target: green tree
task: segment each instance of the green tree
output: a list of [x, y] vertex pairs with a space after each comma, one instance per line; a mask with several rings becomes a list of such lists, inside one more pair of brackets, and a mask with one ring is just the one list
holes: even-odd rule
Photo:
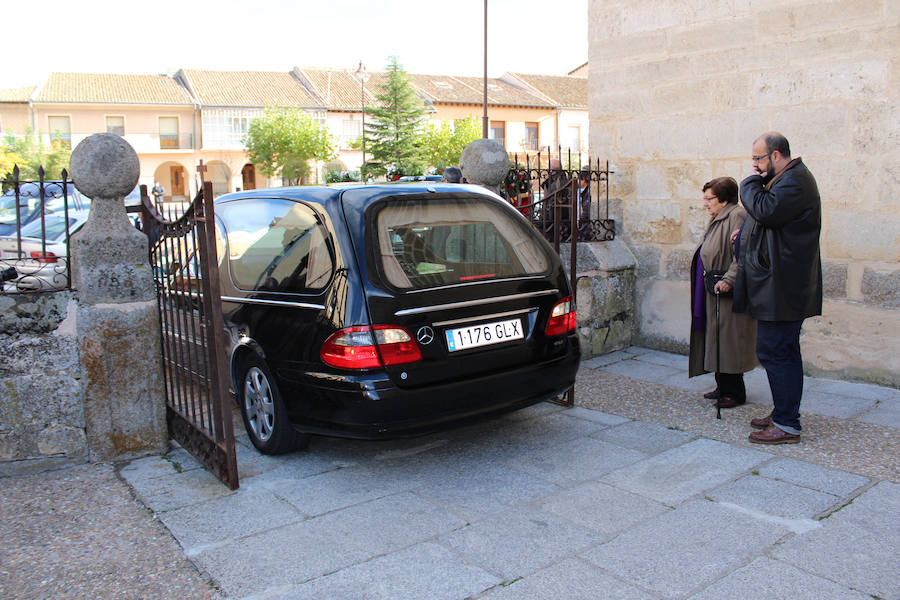
[[252, 121], [243, 142], [250, 161], [258, 166], [266, 176], [273, 176], [279, 173], [291, 184], [297, 184], [309, 174], [309, 160], [329, 160], [336, 156], [335, 144], [326, 127], [302, 110], [294, 108], [276, 107], [268, 107], [262, 116]]
[[7, 134], [0, 145], [0, 177], [7, 179], [12, 179], [14, 165], [18, 166], [20, 172], [19, 176], [21, 180], [37, 180], [39, 176], [38, 169], [43, 166], [46, 179], [60, 179], [62, 169], [68, 168], [71, 150], [58, 144], [52, 144], [48, 147], [43, 143], [41, 133], [35, 135], [33, 129], [26, 127], [25, 134], [21, 136]]
[[387, 69], [388, 78], [375, 95], [379, 105], [366, 108], [366, 113], [374, 118], [366, 122], [366, 130], [367, 150], [372, 154], [372, 160], [366, 162], [366, 172], [372, 174], [384, 174], [390, 169], [403, 174], [421, 174], [426, 162], [422, 146], [422, 131], [424, 119], [427, 111], [423, 101], [412, 87], [409, 77], [399, 64], [397, 57], [391, 57]]
[[430, 125], [425, 132], [423, 140], [423, 146], [428, 164], [435, 167], [439, 170], [451, 165], [458, 165], [463, 149], [471, 142], [482, 137], [481, 124], [476, 116], [470, 115], [464, 119], [457, 121], [452, 126], [446, 122]]

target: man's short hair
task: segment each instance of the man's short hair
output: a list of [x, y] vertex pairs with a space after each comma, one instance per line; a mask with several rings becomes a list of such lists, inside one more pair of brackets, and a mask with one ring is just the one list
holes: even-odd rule
[[460, 183], [462, 176], [461, 170], [457, 167], [453, 166], [447, 166], [443, 171], [443, 181], [450, 183]]
[[770, 153], [777, 151], [785, 158], [791, 158], [789, 143], [785, 136], [777, 132], [770, 132], [762, 135], [761, 137], [765, 143], [767, 151]]

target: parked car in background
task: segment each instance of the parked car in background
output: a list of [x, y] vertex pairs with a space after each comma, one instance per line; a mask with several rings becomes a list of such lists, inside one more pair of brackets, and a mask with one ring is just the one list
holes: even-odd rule
[[63, 213], [46, 214], [42, 223], [40, 217], [23, 226], [21, 230], [21, 237], [14, 235], [0, 237], [0, 269], [16, 268], [16, 277], [4, 282], [4, 291], [32, 291], [67, 288], [69, 283], [68, 236], [82, 227], [88, 218], [89, 210], [69, 211], [68, 224]]
[[215, 208], [222, 302], [233, 388], [251, 441], [263, 454], [285, 453], [308, 439], [310, 433], [371, 439], [414, 435], [453, 425], [465, 419], [521, 408], [560, 395], [573, 385], [580, 355], [572, 291], [558, 256], [512, 206], [479, 186], [435, 183], [427, 188], [417, 184], [364, 185], [336, 188], [283, 188], [245, 191], [218, 197]]
[[442, 182], [442, 175], [417, 175], [415, 176], [405, 176], [399, 177], [396, 181], [401, 183], [418, 182]]
[[43, 193], [39, 182], [27, 182], [19, 185], [18, 220], [17, 220], [16, 191], [12, 189], [5, 191], [0, 198], [0, 235], [15, 235], [18, 223], [22, 226], [26, 225], [39, 218], [42, 211], [47, 215], [59, 213], [64, 213], [67, 201], [69, 211], [79, 211], [90, 208], [91, 199], [81, 194], [71, 181], [50, 180], [44, 182]]

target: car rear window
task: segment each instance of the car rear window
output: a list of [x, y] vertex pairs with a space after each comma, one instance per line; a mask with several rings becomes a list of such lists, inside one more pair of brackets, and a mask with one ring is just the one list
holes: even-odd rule
[[549, 270], [550, 260], [536, 234], [519, 216], [487, 198], [451, 198], [407, 199], [395, 197], [377, 207], [374, 222], [379, 272], [389, 285], [402, 289], [422, 289], [478, 281], [543, 274]]

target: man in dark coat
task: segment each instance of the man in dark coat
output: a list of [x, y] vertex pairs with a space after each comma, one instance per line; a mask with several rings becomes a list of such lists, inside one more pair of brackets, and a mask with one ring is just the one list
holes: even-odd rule
[[547, 179], [540, 185], [543, 189], [543, 198], [542, 211], [545, 215], [544, 222], [544, 235], [550, 240], [554, 240], [555, 232], [556, 206], [560, 207], [559, 212], [561, 237], [565, 239], [569, 235], [567, 226], [571, 223], [569, 209], [571, 194], [571, 180], [566, 172], [562, 168], [560, 159], [554, 159], [549, 160], [549, 173]]
[[768, 375], [774, 407], [770, 416], [751, 420], [752, 427], [762, 430], [749, 434], [750, 442], [768, 444], [796, 443], [800, 441], [799, 408], [802, 394], [803, 376], [799, 338], [803, 320], [822, 313], [822, 280], [819, 241], [821, 225], [821, 202], [815, 179], [800, 158], [792, 159], [788, 141], [782, 134], [772, 132], [761, 135], [752, 146], [754, 173], [741, 183], [740, 196], [748, 217], [741, 231], [739, 243], [740, 252], [734, 296], [734, 311], [748, 313], [758, 321], [757, 354]]

